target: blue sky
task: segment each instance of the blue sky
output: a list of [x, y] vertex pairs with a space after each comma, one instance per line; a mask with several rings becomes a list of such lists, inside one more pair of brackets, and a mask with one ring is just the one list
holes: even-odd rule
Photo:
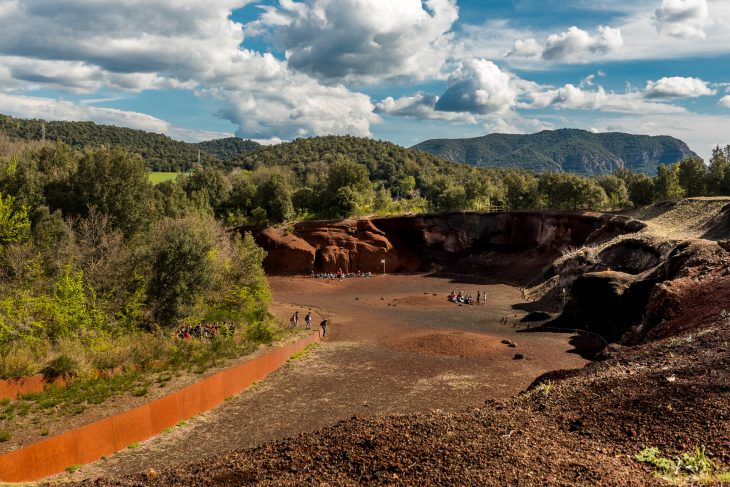
[[407, 146], [433, 137], [471, 137], [493, 132], [525, 133], [564, 127], [680, 137], [705, 159], [716, 144], [730, 144], [730, 0], [655, 0], [640, 2], [621, 0], [423, 0], [207, 0], [128, 0], [124, 2], [85, 0], [0, 0], [0, 70], [0, 113], [23, 117], [94, 121], [165, 133], [174, 138], [193, 141], [232, 135], [269, 142], [326, 134], [349, 134], [389, 140]]

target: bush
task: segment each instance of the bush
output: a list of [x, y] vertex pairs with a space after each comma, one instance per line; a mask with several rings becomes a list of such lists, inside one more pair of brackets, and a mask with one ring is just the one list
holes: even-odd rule
[[0, 346], [0, 378], [4, 379], [25, 377], [36, 374], [40, 371], [42, 363], [49, 350], [47, 343], [37, 341], [32, 343], [20, 341], [19, 342], [8, 344], [4, 346]]
[[212, 267], [211, 252], [215, 246], [215, 222], [203, 216], [189, 216], [183, 218], [162, 220], [156, 227], [150, 242], [148, 259], [150, 264], [151, 274], [147, 294], [154, 318], [162, 325], [171, 326], [190, 311], [202, 293], [206, 292], [212, 281]]
[[59, 377], [70, 377], [78, 374], [79, 363], [66, 355], [60, 355], [45, 366], [41, 371], [46, 380], [49, 382]]
[[260, 343], [269, 344], [273, 341], [274, 333], [269, 323], [264, 320], [258, 320], [249, 324], [246, 328], [246, 338], [255, 343]]

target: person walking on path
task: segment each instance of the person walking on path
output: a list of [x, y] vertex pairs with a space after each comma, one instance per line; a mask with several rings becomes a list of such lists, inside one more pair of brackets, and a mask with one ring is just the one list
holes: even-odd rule
[[476, 303], [477, 305], [481, 304], [481, 291], [479, 291], [477, 292]]
[[482, 294], [482, 303], [485, 304], [486, 304], [487, 296], [486, 290], [484, 290], [484, 292]]
[[325, 337], [327, 328], [328, 321], [329, 320], [325, 319], [320, 323], [320, 326], [322, 330], [322, 337]]
[[311, 311], [309, 312], [308, 312], [305, 318], [306, 328], [307, 330], [311, 329], [312, 321]]
[[292, 316], [290, 320], [291, 324], [292, 322], [292, 327], [295, 328], [298, 326], [299, 316], [299, 314], [297, 310]]

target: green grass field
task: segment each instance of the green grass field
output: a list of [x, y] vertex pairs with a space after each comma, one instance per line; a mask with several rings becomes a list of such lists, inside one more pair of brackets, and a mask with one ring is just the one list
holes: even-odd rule
[[179, 175], [184, 173], [178, 172], [150, 172], [148, 175], [150, 182], [154, 185], [170, 180], [176, 179]]

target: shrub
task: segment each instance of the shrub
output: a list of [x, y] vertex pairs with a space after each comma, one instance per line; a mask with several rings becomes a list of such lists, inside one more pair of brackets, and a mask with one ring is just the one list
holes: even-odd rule
[[675, 462], [670, 459], [659, 456], [661, 452], [657, 447], [651, 447], [649, 448], [645, 448], [640, 452], [634, 456], [634, 460], [653, 466], [659, 473], [666, 474], [671, 474], [675, 472], [677, 467]]
[[69, 377], [77, 374], [77, 372], [79, 365], [76, 361], [66, 355], [62, 354], [50, 362], [42, 369], [42, 373], [46, 379], [46, 380], [51, 381], [59, 377]]
[[697, 448], [694, 454], [683, 452], [679, 459], [678, 463], [680, 470], [684, 471], [691, 474], [699, 475], [713, 471], [715, 467], [714, 463], [706, 457], [704, 446]]
[[252, 342], [269, 344], [273, 341], [274, 333], [269, 323], [264, 320], [257, 320], [249, 324], [246, 328], [246, 338]]
[[34, 342], [27, 342], [21, 341], [0, 347], [0, 378], [18, 378], [33, 375], [39, 372], [41, 368], [39, 364], [43, 363], [43, 358], [48, 352], [48, 344], [36, 341]]

